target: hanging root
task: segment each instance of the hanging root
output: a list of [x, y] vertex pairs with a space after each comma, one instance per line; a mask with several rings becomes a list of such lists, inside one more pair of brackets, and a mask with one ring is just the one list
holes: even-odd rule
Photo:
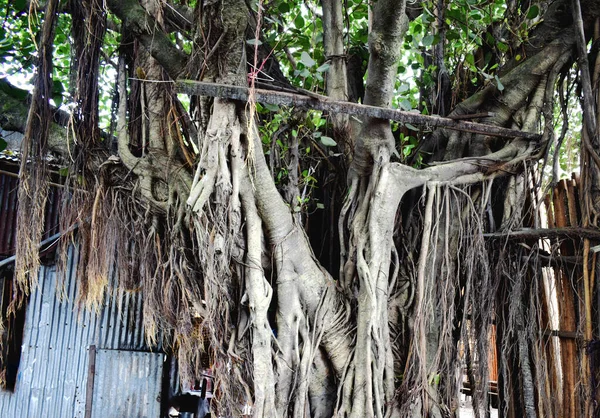
[[49, 101], [53, 85], [51, 80], [52, 70], [52, 54], [55, 30], [56, 11], [58, 4], [58, 0], [49, 0], [46, 6], [44, 22], [41, 31], [40, 41], [38, 49], [38, 61], [36, 79], [22, 146], [21, 164], [19, 176], [20, 180], [18, 194], [19, 206], [17, 216], [17, 224], [15, 278], [17, 284], [14, 301], [17, 305], [21, 304], [24, 296], [37, 285], [37, 276], [40, 263], [39, 256], [39, 244], [41, 240], [44, 226], [46, 201], [48, 193], [46, 156], [50, 125], [52, 121]]

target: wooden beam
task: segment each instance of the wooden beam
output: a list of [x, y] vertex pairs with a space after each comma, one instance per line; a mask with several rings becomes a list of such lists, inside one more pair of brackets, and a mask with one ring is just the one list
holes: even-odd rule
[[[583, 257], [577, 256], [569, 256], [553, 255], [538, 253], [537, 256], [541, 263], [541, 266], [546, 267], [556, 267], [561, 268], [568, 264], [572, 267], [583, 264]], [[523, 257], [523, 260], [527, 262], [526, 257]]]
[[484, 233], [483, 238], [494, 239], [522, 240], [529, 239], [560, 238], [582, 239], [587, 238], [593, 240], [600, 241], [600, 230], [593, 228], [569, 227], [561, 227], [557, 228], [545, 228], [531, 229], [525, 228], [513, 231], [493, 233]]
[[[339, 113], [393, 120], [414, 125], [422, 126], [426, 129], [443, 128], [491, 136], [508, 137], [518, 137], [536, 141], [541, 140], [541, 135], [532, 133], [479, 123], [437, 116], [422, 115], [418, 113], [346, 102], [332, 100], [326, 96], [321, 96], [313, 93], [307, 94], [302, 94], [262, 89], [255, 89], [254, 95], [256, 102], [275, 105], [301, 107], [335, 113]], [[216, 97], [247, 102], [250, 90], [246, 87], [201, 82], [190, 80], [177, 80], [175, 84], [175, 90], [179, 93], [204, 96]], [[480, 117], [483, 115], [477, 114], [472, 117]]]
[[92, 418], [93, 394], [95, 373], [96, 373], [96, 345], [89, 345], [89, 360], [87, 381], [86, 388], [85, 418]]
[[544, 330], [543, 333], [544, 336], [555, 336], [560, 338], [571, 339], [582, 339], [583, 335], [579, 333], [572, 331], [550, 330]]

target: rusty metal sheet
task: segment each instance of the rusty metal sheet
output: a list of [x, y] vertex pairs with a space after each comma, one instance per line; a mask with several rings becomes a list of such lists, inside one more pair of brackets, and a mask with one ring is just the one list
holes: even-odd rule
[[[18, 179], [15, 175], [4, 173], [0, 173], [0, 259], [14, 255], [17, 226]], [[45, 239], [59, 232], [59, 212], [61, 201], [60, 191], [55, 187], [50, 187], [45, 213], [45, 224], [42, 239]]]

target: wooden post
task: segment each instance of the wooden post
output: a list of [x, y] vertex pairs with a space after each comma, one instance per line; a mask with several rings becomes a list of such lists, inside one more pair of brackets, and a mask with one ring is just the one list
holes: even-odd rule
[[89, 350], [89, 362], [87, 383], [86, 392], [85, 418], [92, 418], [93, 393], [94, 385], [95, 370], [96, 350], [96, 345], [90, 345]]
[[[563, 407], [562, 416], [566, 418], [571, 417], [579, 416], [578, 412], [577, 385], [578, 380], [577, 371], [577, 349], [576, 340], [561, 338], [561, 362], [563, 374]], [[575, 306], [575, 296], [570, 278], [562, 269], [555, 269], [556, 277], [560, 282], [557, 287], [560, 291], [559, 304], [559, 315], [560, 313], [559, 326], [559, 330], [577, 330], [577, 324]], [[569, 226], [569, 220], [567, 212], [567, 191], [566, 183], [563, 179], [554, 190], [554, 215], [556, 226], [560, 228]], [[560, 249], [562, 254], [567, 255], [574, 254], [572, 242], [568, 242], [562, 241]]]

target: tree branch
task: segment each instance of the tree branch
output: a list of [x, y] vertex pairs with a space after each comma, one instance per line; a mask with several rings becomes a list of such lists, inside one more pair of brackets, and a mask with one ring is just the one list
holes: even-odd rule
[[[7, 131], [14, 131], [24, 133], [25, 131], [29, 109], [28, 103], [31, 99], [30, 93], [13, 86], [5, 79], [0, 79], [0, 128]], [[49, 149], [63, 155], [67, 142], [67, 132], [64, 128], [70, 118], [70, 115], [59, 109], [52, 108], [54, 123], [49, 126], [50, 131], [47, 144]], [[16, 150], [20, 147], [20, 143], [10, 147]]]
[[[326, 58], [330, 63], [330, 67], [326, 75], [326, 87], [327, 95], [333, 99], [344, 101], [348, 100], [347, 75], [346, 58], [344, 50], [344, 29], [342, 3], [338, 0], [322, 0], [323, 19], [323, 38], [324, 50]], [[334, 128], [334, 132], [339, 135], [347, 136], [348, 128], [348, 115], [339, 114], [333, 116], [332, 120]]]
[[402, 49], [403, 35], [408, 26], [408, 19], [405, 13], [405, 0], [379, 0], [372, 5], [373, 25], [369, 34], [369, 48], [370, 56], [368, 66], [368, 74], [365, 97], [365, 104], [384, 107], [389, 107], [393, 95], [397, 71], [397, 65]]
[[582, 140], [585, 147], [600, 169], [600, 158], [592, 143], [596, 141], [597, 130], [596, 129], [596, 114], [594, 108], [594, 100], [587, 56], [586, 43], [580, 4], [579, 0], [572, 0], [574, 24], [576, 31], [578, 60], [583, 90], [584, 114], [584, 129], [586, 129], [588, 135], [582, 135]]
[[168, 2], [164, 2], [164, 11], [166, 20], [169, 25], [182, 30], [191, 30], [193, 27], [194, 17], [192, 8], [182, 4], [172, 4]]
[[342, 4], [339, 0], [322, 0], [323, 18], [323, 40], [326, 58], [331, 62], [329, 70], [327, 73], [326, 83], [327, 93], [329, 97], [338, 100], [347, 100], [347, 85], [346, 65], [344, 53], [344, 32]]
[[164, 32], [159, 28], [155, 21], [136, 0], [107, 0], [107, 4], [112, 12], [120, 18], [123, 22], [124, 27], [140, 40], [143, 45], [150, 53], [163, 67], [167, 72], [171, 78], [175, 79], [182, 74], [187, 65], [188, 57], [185, 53], [175, 47]]

